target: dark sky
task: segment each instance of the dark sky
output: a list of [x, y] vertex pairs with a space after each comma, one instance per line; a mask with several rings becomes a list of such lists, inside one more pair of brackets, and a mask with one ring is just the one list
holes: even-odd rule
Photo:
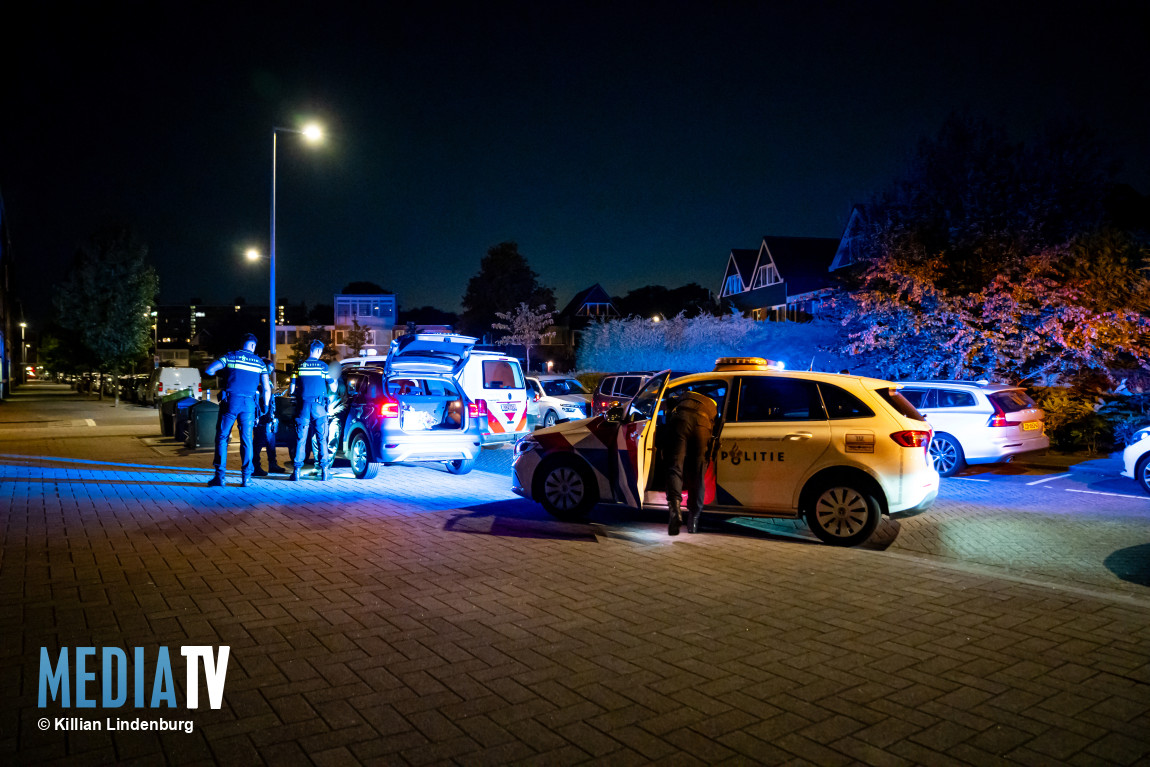
[[730, 248], [755, 248], [762, 234], [839, 237], [851, 206], [898, 174], [919, 137], [934, 133], [949, 112], [966, 109], [1026, 138], [1052, 116], [1087, 119], [1124, 165], [1119, 178], [1150, 193], [1150, 34], [1143, 3], [614, 3], [538, 2], [524, 4], [104, 2], [23, 4], [0, 23], [0, 186], [9, 219], [17, 275], [30, 320], [44, 322], [50, 293], [79, 243], [103, 220], [129, 220], [143, 233], [161, 278], [161, 301], [267, 302], [267, 272], [241, 258], [246, 246], [268, 247], [272, 129], [316, 117], [331, 133], [323, 148], [307, 148], [289, 135], [279, 137], [277, 259], [279, 299], [327, 303], [350, 280], [370, 280], [398, 293], [401, 308], [430, 304], [454, 311], [488, 246], [514, 239], [562, 306], [575, 291], [598, 281], [615, 295], [646, 284], [718, 286]]

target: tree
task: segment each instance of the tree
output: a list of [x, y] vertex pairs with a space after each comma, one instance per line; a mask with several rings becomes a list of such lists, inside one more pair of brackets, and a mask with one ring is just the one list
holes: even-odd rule
[[867, 259], [856, 274], [856, 285], [836, 302], [850, 334], [843, 349], [886, 378], [986, 378], [1019, 382], [1053, 374], [1066, 378], [1091, 369], [1110, 377], [1109, 369], [1150, 360], [1144, 340], [1149, 329], [1150, 287], [1145, 271], [1147, 247], [1127, 233], [1100, 229], [1109, 169], [1098, 146], [1081, 129], [1052, 129], [1029, 145], [1011, 142], [1000, 129], [967, 118], [949, 119], [937, 137], [922, 143], [908, 172], [868, 206]]
[[[105, 227], [93, 234], [76, 255], [68, 278], [57, 287], [55, 302], [61, 326], [75, 333], [77, 342], [88, 350], [101, 372], [114, 374], [131, 365], [148, 352], [152, 340], [151, 321], [148, 311], [158, 291], [158, 277], [146, 260], [147, 248], [128, 226], [116, 225]], [[115, 400], [118, 405], [118, 387]]]
[[353, 281], [345, 286], [340, 293], [346, 295], [390, 295], [391, 291], [386, 290], [378, 284], [367, 281]]
[[679, 288], [669, 289], [663, 286], [650, 285], [630, 291], [623, 297], [613, 298], [612, 301], [622, 316], [633, 316], [649, 318], [657, 315], [663, 318], [671, 318], [682, 313], [688, 316], [696, 316], [702, 314], [717, 314], [717, 307], [714, 303], [710, 291], [696, 283], [690, 283]]
[[353, 316], [353, 323], [351, 329], [347, 332], [345, 344], [353, 356], [358, 356], [363, 349], [369, 344], [367, 329], [359, 325], [357, 317]]
[[519, 253], [516, 242], [504, 242], [491, 247], [481, 261], [479, 272], [470, 279], [466, 293], [462, 300], [464, 312], [461, 322], [465, 331], [481, 337], [488, 333], [497, 319], [497, 312], [524, 303], [534, 306], [542, 305], [549, 310], [555, 310], [554, 290], [539, 286], [538, 275], [530, 267], [525, 257]]
[[496, 316], [502, 321], [492, 324], [492, 329], [508, 331], [500, 338], [500, 345], [525, 345], [527, 356], [526, 360], [527, 368], [530, 369], [530, 353], [532, 345], [543, 343], [553, 334], [547, 330], [552, 324], [552, 311], [542, 304], [534, 308], [522, 301], [514, 310], [507, 312], [496, 312]]

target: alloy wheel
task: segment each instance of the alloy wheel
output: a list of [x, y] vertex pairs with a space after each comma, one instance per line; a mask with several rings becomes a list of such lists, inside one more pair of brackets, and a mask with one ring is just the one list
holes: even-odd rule
[[544, 484], [544, 492], [549, 502], [558, 509], [566, 511], [576, 508], [583, 501], [586, 490], [582, 478], [577, 471], [565, 466], [556, 468], [548, 474]]
[[954, 469], [959, 459], [956, 446], [950, 441], [936, 436], [932, 441], [929, 448], [929, 452], [934, 464], [935, 470], [941, 474], [946, 475]]
[[871, 513], [867, 501], [862, 494], [851, 488], [839, 486], [826, 489], [818, 498], [815, 505], [815, 518], [819, 526], [832, 536], [844, 538], [858, 534], [866, 525]]

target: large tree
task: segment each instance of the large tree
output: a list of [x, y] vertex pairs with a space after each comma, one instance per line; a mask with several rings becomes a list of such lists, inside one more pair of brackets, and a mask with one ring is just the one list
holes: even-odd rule
[[148, 309], [154, 304], [158, 288], [158, 277], [147, 261], [147, 247], [128, 226], [114, 225], [105, 227], [93, 234], [77, 253], [67, 279], [57, 287], [55, 302], [61, 326], [75, 333], [76, 340], [91, 354], [100, 372], [115, 374], [130, 367], [147, 352], [152, 342], [151, 318]]
[[550, 310], [556, 308], [553, 289], [540, 286], [537, 273], [531, 269], [526, 258], [520, 253], [516, 242], [503, 242], [491, 247], [481, 261], [479, 272], [470, 279], [466, 293], [462, 300], [464, 312], [460, 322], [464, 330], [477, 336], [482, 337], [490, 333], [494, 324], [498, 321], [498, 312], [511, 310], [523, 302], [533, 306], [543, 305]]
[[866, 258], [855, 276], [858, 280], [840, 303], [850, 337], [846, 349], [882, 375], [893, 378], [937, 377], [962, 378], [984, 377], [1009, 381], [1033, 380], [1046, 374], [1074, 375], [1089, 368], [1105, 375], [1115, 367], [1150, 362], [1145, 343], [1150, 296], [1145, 243], [1127, 233], [1103, 229], [1102, 206], [1111, 172], [1097, 143], [1079, 129], [1054, 129], [1028, 144], [1011, 142], [998, 128], [964, 117], [952, 117], [936, 137], [923, 142], [907, 173], [867, 207]]

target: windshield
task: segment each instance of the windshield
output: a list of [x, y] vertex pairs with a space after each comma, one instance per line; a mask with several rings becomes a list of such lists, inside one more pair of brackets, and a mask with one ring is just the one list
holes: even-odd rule
[[544, 393], [548, 396], [560, 396], [572, 394], [585, 394], [586, 391], [578, 380], [572, 379], [565, 379], [563, 380], [545, 380], [540, 382]]

